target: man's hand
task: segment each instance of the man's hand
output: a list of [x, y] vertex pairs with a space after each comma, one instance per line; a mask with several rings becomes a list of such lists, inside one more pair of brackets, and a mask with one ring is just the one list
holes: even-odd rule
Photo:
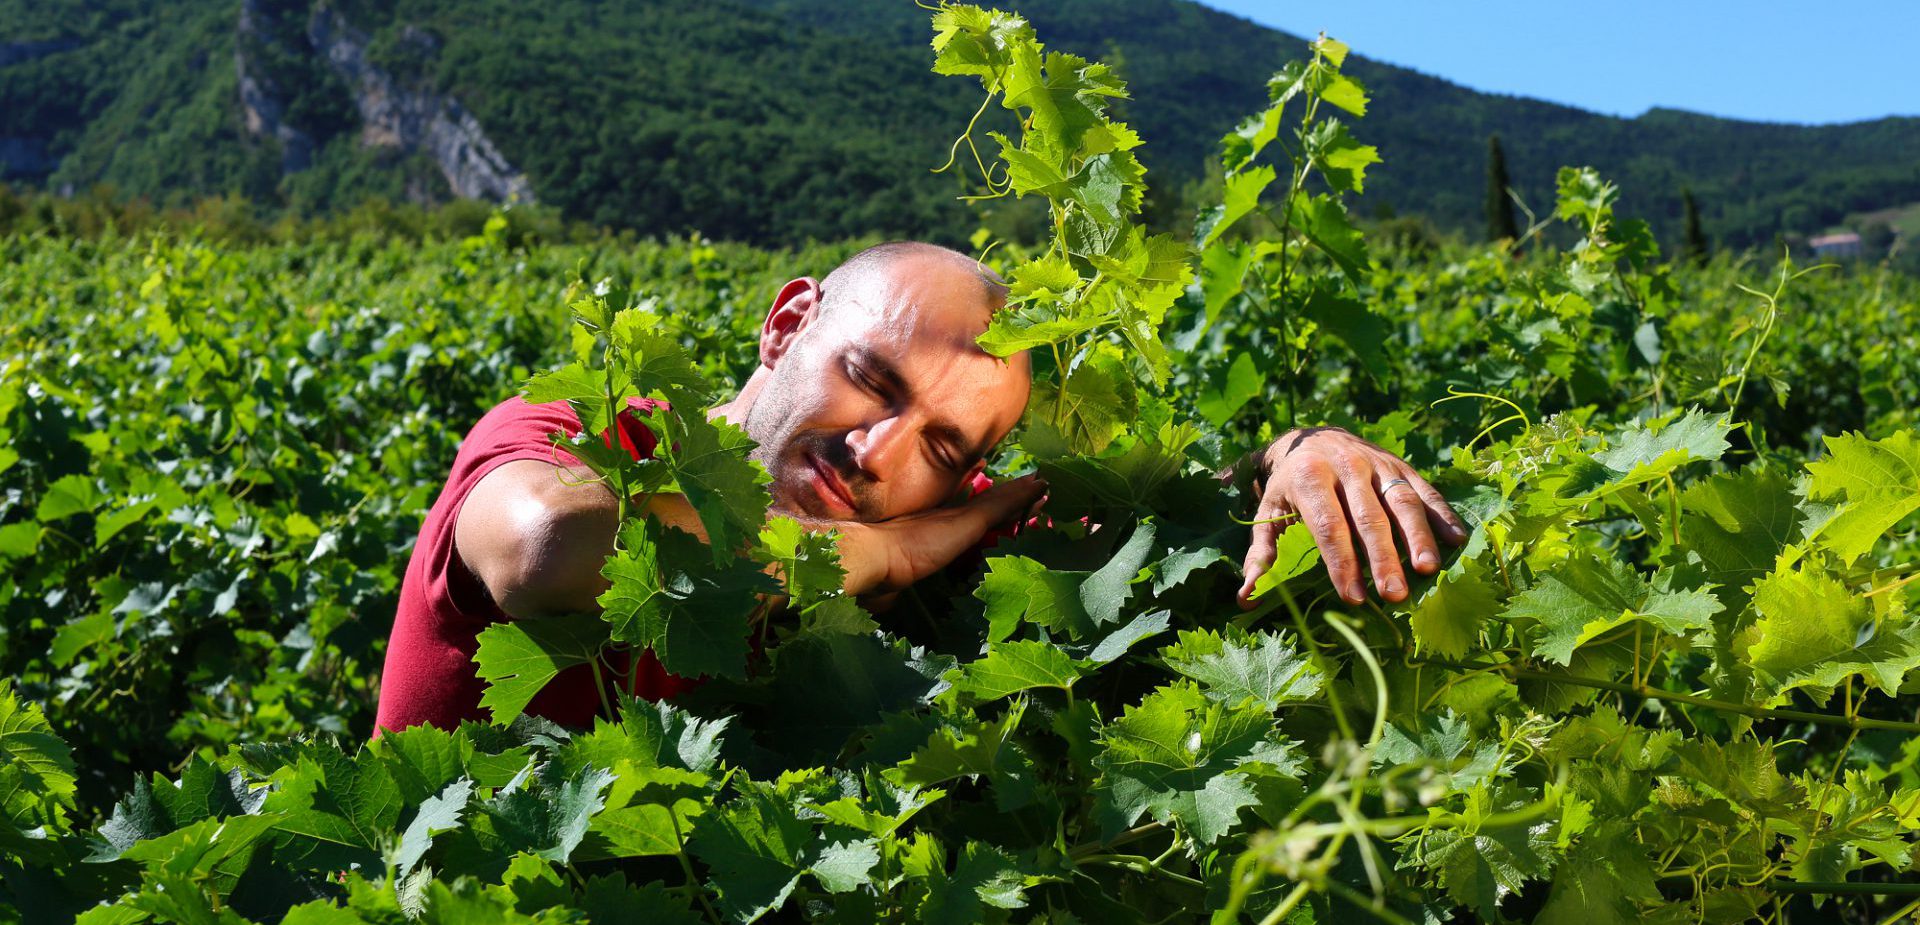
[[1454, 545], [1466, 542], [1467, 530], [1438, 491], [1400, 458], [1341, 429], [1322, 427], [1291, 432], [1278, 439], [1261, 455], [1258, 485], [1260, 498], [1238, 598], [1243, 609], [1255, 606], [1248, 598], [1258, 578], [1274, 564], [1278, 537], [1296, 515], [1309, 526], [1337, 593], [1349, 604], [1362, 604], [1367, 597], [1355, 549], [1356, 543], [1365, 550], [1374, 585], [1385, 600], [1404, 601], [1408, 587], [1394, 535], [1397, 531], [1416, 572], [1432, 575], [1441, 566], [1435, 532]]
[[845, 589], [851, 595], [883, 594], [898, 591], [938, 571], [979, 542], [989, 529], [1029, 512], [1045, 493], [1046, 483], [1035, 474], [998, 483], [956, 505], [934, 509], [877, 522], [811, 521], [809, 526], [838, 530], [842, 536], [839, 546], [841, 565], [846, 574]]

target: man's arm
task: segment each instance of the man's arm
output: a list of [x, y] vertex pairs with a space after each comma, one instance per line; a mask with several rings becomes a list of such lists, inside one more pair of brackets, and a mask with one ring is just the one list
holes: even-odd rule
[[1456, 545], [1466, 541], [1467, 530], [1441, 494], [1404, 461], [1373, 444], [1336, 427], [1300, 429], [1282, 436], [1254, 459], [1255, 493], [1260, 498], [1238, 598], [1243, 608], [1254, 606], [1248, 598], [1256, 581], [1275, 561], [1277, 540], [1294, 515], [1308, 524], [1337, 593], [1350, 604], [1362, 604], [1367, 596], [1354, 544], [1364, 549], [1376, 589], [1387, 601], [1405, 600], [1407, 584], [1394, 537], [1397, 532], [1417, 573], [1433, 574], [1441, 563], [1435, 533]]
[[[455, 553], [505, 614], [515, 618], [598, 610], [597, 598], [610, 585], [599, 571], [613, 548], [619, 509], [612, 492], [585, 467], [562, 467], [539, 460], [517, 460], [500, 465], [480, 480], [467, 496], [455, 521]], [[1032, 508], [1046, 488], [1043, 480], [1028, 477], [1001, 483], [957, 505], [871, 523], [800, 519], [811, 529], [840, 531], [839, 549], [847, 594], [861, 595], [897, 591], [946, 566], [994, 526]], [[651, 497], [646, 514], [706, 539], [697, 516], [682, 496], [664, 493]]]

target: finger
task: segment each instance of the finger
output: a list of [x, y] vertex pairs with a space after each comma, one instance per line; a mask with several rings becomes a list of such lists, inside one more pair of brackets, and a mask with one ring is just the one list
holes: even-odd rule
[[1243, 583], [1235, 596], [1242, 609], [1250, 609], [1257, 605], [1249, 597], [1257, 581], [1274, 564], [1278, 539], [1284, 525], [1273, 521], [1285, 513], [1285, 503], [1277, 491], [1264, 497], [1257, 510], [1247, 553], [1243, 561]]
[[1339, 484], [1354, 531], [1366, 551], [1375, 587], [1386, 601], [1400, 601], [1406, 597], [1406, 584], [1395, 541], [1392, 523], [1383, 506], [1371, 471], [1362, 474], [1357, 468], [1349, 471]]
[[1350, 604], [1364, 603], [1365, 596], [1346, 512], [1336, 495], [1338, 482], [1330, 468], [1320, 465], [1303, 468], [1296, 477], [1292, 494], [1292, 504], [1313, 535], [1336, 591]]
[[1392, 480], [1378, 492], [1386, 502], [1390, 514], [1404, 543], [1414, 568], [1422, 574], [1432, 574], [1438, 570], [1440, 563], [1439, 551], [1432, 530], [1429, 525], [1427, 508], [1404, 474]]
[[1426, 517], [1437, 533], [1454, 545], [1462, 545], [1469, 539], [1470, 532], [1465, 523], [1452, 508], [1441, 493], [1410, 467], [1404, 467], [1400, 477], [1405, 478], [1420, 498], [1426, 510]]

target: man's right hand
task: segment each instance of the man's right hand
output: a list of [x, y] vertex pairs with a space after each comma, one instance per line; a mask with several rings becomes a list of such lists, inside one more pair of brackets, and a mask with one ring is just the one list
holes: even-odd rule
[[839, 546], [841, 565], [846, 574], [844, 589], [851, 595], [885, 594], [898, 591], [944, 568], [963, 553], [974, 547], [991, 528], [1029, 513], [1046, 491], [1046, 482], [1035, 474], [1000, 482], [958, 504], [871, 523], [847, 521], [802, 521], [812, 528], [837, 530], [841, 535]]

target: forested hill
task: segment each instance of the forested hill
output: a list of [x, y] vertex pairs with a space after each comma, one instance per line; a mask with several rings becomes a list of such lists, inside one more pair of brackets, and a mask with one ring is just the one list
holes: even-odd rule
[[[692, 230], [760, 243], [870, 233], [960, 238], [975, 225], [950, 175], [931, 174], [977, 102], [965, 82], [930, 75], [925, 12], [907, 0], [735, 0], [728, 2], [441, 0], [175, 0], [0, 0], [0, 168], [10, 182], [79, 190], [102, 184], [163, 202], [225, 192], [304, 212], [338, 209], [370, 196], [411, 199], [531, 197], [577, 219], [659, 235]], [[1738, 246], [1820, 229], [1847, 214], [1920, 200], [1920, 119], [1896, 118], [1823, 128], [1747, 123], [1663, 110], [1626, 120], [1533, 100], [1480, 93], [1402, 68], [1358, 60], [1348, 68], [1374, 92], [1374, 109], [1355, 131], [1387, 160], [1369, 176], [1362, 214], [1423, 214], [1443, 226], [1479, 233], [1488, 134], [1501, 134], [1512, 174], [1529, 204], [1545, 206], [1556, 166], [1591, 163], [1624, 188], [1624, 210], [1649, 218], [1668, 240], [1678, 235], [1679, 190], [1692, 187], [1712, 237]], [[1028, 0], [1017, 5], [1057, 47], [1120, 62], [1135, 94], [1125, 114], [1145, 136], [1159, 214], [1172, 218], [1191, 205], [1218, 137], [1263, 100], [1265, 78], [1304, 47], [1303, 40], [1182, 0]]]

